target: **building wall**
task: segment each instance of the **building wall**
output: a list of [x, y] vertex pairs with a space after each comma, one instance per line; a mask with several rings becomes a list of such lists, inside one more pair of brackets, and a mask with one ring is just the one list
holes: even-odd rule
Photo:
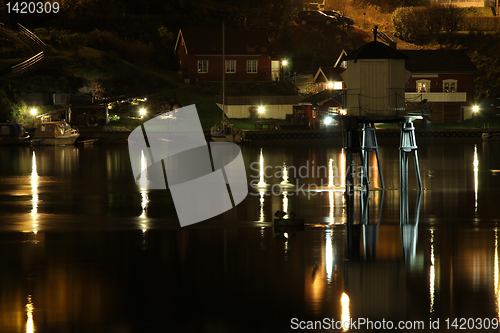
[[409, 76], [409, 72], [404, 68], [404, 59], [359, 59], [355, 62], [352, 60], [348, 61], [347, 69], [342, 75], [347, 90], [346, 105], [348, 115], [357, 116], [393, 116], [398, 115], [405, 104], [404, 95], [405, 83]]
[[430, 86], [430, 92], [443, 92], [443, 81], [448, 79], [457, 80], [457, 88], [456, 92], [463, 92], [467, 93], [467, 104], [471, 105], [473, 104], [474, 86], [474, 75], [471, 73], [463, 73], [427, 74], [420, 74], [414, 73], [407, 83], [405, 91], [408, 92], [417, 92], [417, 81], [424, 79], [431, 81]]
[[[432, 74], [420, 74], [414, 73], [406, 85], [406, 92], [411, 93], [417, 93], [417, 81], [422, 79], [426, 80], [430, 80], [430, 95], [426, 97], [426, 93], [422, 93], [422, 98], [432, 98], [428, 102], [432, 102], [431, 111], [431, 116], [432, 122], [439, 123], [443, 123], [460, 122], [471, 118], [471, 110], [474, 103], [474, 75], [471, 73], [454, 73]], [[443, 92], [443, 81], [448, 79], [457, 80], [456, 92]], [[452, 102], [454, 94], [462, 99], [457, 95], [466, 93], [465, 101], [459, 102]], [[436, 98], [441, 101], [451, 100], [448, 102], [444, 102], [438, 103], [431, 101], [437, 97], [431, 95], [443, 94]]]
[[[323, 75], [319, 75], [316, 80], [317, 87], [318, 87], [317, 91], [320, 92], [324, 90], [329, 89], [328, 85], [330, 82]], [[338, 90], [345, 89], [346, 87], [344, 83], [344, 81], [331, 81], [331, 82], [334, 86], [330, 89]]]
[[[266, 105], [264, 108], [264, 113], [258, 117], [265, 119], [286, 119], [286, 114], [293, 114], [293, 105]], [[225, 111], [228, 118], [244, 119], [248, 119], [250, 115], [249, 110], [253, 108], [254, 109], [259, 107], [259, 105], [225, 105]], [[222, 105], [217, 103], [217, 105], [222, 109]]]
[[[255, 55], [226, 55], [225, 60], [236, 60], [236, 73], [226, 73], [225, 77], [226, 81], [272, 81], [271, 68], [271, 60], [267, 54]], [[191, 82], [204, 81], [222, 81], [222, 75], [223, 67], [222, 55], [196, 55], [188, 54], [185, 61], [187, 73]], [[257, 73], [247, 73], [247, 60], [258, 60], [258, 64]], [[198, 73], [198, 60], [208, 60], [208, 73]], [[280, 69], [280, 78], [282, 78], [282, 69]]]

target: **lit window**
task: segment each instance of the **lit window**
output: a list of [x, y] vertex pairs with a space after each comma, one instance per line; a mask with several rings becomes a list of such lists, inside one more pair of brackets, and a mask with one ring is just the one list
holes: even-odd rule
[[417, 92], [425, 93], [430, 92], [430, 80], [418, 80], [416, 81], [417, 87]]
[[197, 65], [198, 63], [198, 73], [208, 73], [208, 60], [198, 60]]
[[257, 68], [258, 60], [247, 60], [247, 73], [257, 73]]
[[235, 73], [236, 71], [236, 60], [226, 60], [225, 63], [225, 69], [226, 73]]
[[443, 92], [456, 92], [457, 90], [457, 80], [454, 80], [450, 79], [448, 80], [443, 80]]

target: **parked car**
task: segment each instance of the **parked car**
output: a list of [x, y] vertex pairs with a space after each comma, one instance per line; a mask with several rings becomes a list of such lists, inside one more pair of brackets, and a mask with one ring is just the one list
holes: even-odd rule
[[323, 11], [324, 15], [325, 14], [336, 18], [338, 23], [340, 24], [348, 26], [352, 26], [354, 23], [354, 21], [350, 18], [348, 18], [344, 16], [340, 13], [336, 11], [331, 10]]
[[300, 11], [297, 16], [297, 20], [296, 18], [297, 23], [304, 25], [309, 24], [324, 24], [328, 25], [335, 24], [335, 25], [340, 24], [334, 16], [328, 15], [321, 11]]

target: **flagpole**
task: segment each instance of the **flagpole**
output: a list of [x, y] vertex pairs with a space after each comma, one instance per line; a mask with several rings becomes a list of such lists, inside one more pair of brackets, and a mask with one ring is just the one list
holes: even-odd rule
[[224, 22], [222, 22], [222, 86], [223, 84], [222, 91], [222, 107], [223, 115], [222, 119], [224, 119], [225, 111], [225, 29]]

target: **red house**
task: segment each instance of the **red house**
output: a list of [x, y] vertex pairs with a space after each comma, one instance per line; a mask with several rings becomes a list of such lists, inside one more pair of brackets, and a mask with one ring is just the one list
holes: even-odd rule
[[[438, 123], [459, 122], [473, 117], [474, 95], [474, 79], [477, 71], [473, 63], [463, 50], [397, 50], [407, 56], [405, 67], [411, 74], [405, 88], [405, 97], [407, 110], [417, 109], [419, 104], [425, 100], [431, 107], [431, 121]], [[337, 61], [336, 65], [332, 68], [324, 67], [319, 69], [315, 77], [315, 81], [318, 85], [320, 91], [330, 83], [337, 82], [338, 71], [342, 72], [346, 65], [345, 58], [347, 54], [344, 50]]]
[[225, 29], [224, 36], [224, 44], [225, 64], [223, 64], [223, 35], [221, 29], [180, 29], [175, 46], [175, 52], [185, 79], [189, 79], [190, 82], [207, 81], [222, 81], [222, 76], [224, 71], [226, 81], [281, 81], [283, 77], [283, 60], [274, 56], [269, 39], [265, 30], [237, 30]]
[[473, 63], [463, 50], [398, 50], [409, 58], [406, 61], [406, 69], [411, 72], [411, 76], [406, 86], [405, 93], [405, 97], [408, 102], [417, 103], [424, 99], [432, 105], [432, 113], [431, 117], [433, 122], [459, 122], [472, 117], [472, 110], [474, 103], [474, 76], [477, 71]]

